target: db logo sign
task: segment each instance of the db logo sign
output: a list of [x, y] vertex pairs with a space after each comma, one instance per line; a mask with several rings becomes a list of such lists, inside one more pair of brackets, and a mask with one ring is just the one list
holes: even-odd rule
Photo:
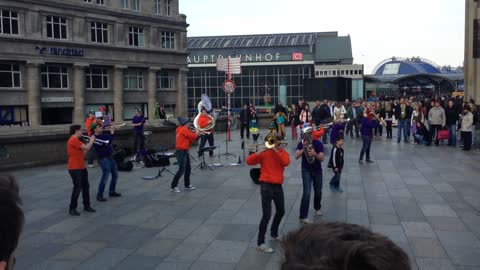
[[303, 59], [303, 54], [301, 53], [292, 53], [292, 61], [302, 61]]

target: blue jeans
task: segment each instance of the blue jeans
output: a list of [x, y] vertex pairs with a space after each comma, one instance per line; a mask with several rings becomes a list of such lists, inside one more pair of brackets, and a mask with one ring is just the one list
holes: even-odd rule
[[424, 140], [424, 136], [417, 134], [415, 134], [416, 143], [417, 142], [420, 144], [426, 144], [426, 141]]
[[116, 191], [115, 190], [118, 177], [118, 170], [117, 166], [116, 161], [111, 158], [104, 158], [99, 161], [102, 171], [102, 176], [99, 185], [97, 196], [103, 196], [103, 195], [107, 180], [108, 180], [110, 173], [112, 174], [112, 177], [109, 188], [109, 194], [111, 194]]
[[337, 170], [339, 171], [333, 171], [334, 173], [334, 175], [330, 181], [329, 185], [335, 188], [339, 188], [340, 186], [341, 170]]
[[366, 159], [369, 160], [370, 160], [370, 154], [371, 140], [370, 135], [362, 135], [363, 146], [362, 147], [360, 154], [360, 156], [359, 160], [363, 160], [363, 157], [365, 153], [366, 155]]
[[406, 120], [401, 120], [399, 119], [397, 123], [397, 127], [398, 131], [397, 136], [397, 142], [399, 142], [401, 141], [402, 129], [403, 129], [404, 140], [405, 142], [407, 141], [407, 137], [409, 126], [409, 120], [405, 119]]
[[300, 208], [300, 220], [308, 217], [309, 206], [310, 202], [310, 195], [313, 182], [314, 194], [314, 209], [318, 211], [321, 209], [322, 187], [322, 172], [314, 173], [309, 170], [302, 168], [303, 192]]
[[182, 176], [184, 174], [185, 174], [184, 181], [185, 188], [190, 186], [190, 179], [191, 167], [190, 160], [189, 151], [185, 150], [177, 150], [176, 152], [176, 156], [178, 163], [179, 168], [173, 179], [171, 184], [171, 188], [173, 188], [177, 187], [179, 180]]
[[449, 125], [448, 128], [450, 136], [448, 141], [448, 145], [455, 146], [456, 146], [456, 139], [457, 141], [456, 134], [456, 124], [451, 124], [453, 125]]

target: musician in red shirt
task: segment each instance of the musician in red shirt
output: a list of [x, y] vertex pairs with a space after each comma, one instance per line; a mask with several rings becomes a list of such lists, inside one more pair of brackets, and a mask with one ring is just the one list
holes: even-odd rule
[[[200, 143], [199, 147], [198, 156], [199, 158], [203, 156], [203, 150], [201, 150], [205, 147], [207, 140], [209, 144], [209, 146], [214, 146], [214, 140], [213, 129], [208, 129], [210, 130], [205, 130], [203, 134], [200, 135]], [[198, 119], [198, 126], [203, 129], [208, 126], [212, 123], [213, 119], [211, 116], [209, 116], [205, 108], [203, 107], [202, 107], [200, 115]], [[213, 150], [209, 150], [209, 156], [212, 157], [213, 155]]]
[[260, 178], [259, 178], [261, 189], [262, 211], [262, 218], [259, 226], [259, 230], [257, 242], [257, 250], [268, 253], [272, 253], [273, 249], [265, 245], [265, 235], [272, 211], [271, 206], [272, 201], [275, 203], [276, 212], [271, 226], [271, 230], [270, 234], [273, 239], [280, 239], [278, 231], [280, 223], [285, 213], [284, 196], [282, 185], [284, 180], [283, 171], [284, 173], [284, 168], [288, 166], [290, 162], [289, 154], [281, 146], [280, 138], [282, 138], [281, 134], [275, 134], [264, 137], [267, 143], [270, 136], [277, 136], [277, 143], [273, 148], [265, 150], [261, 152], [252, 154], [247, 157], [246, 162], [249, 165], [253, 165], [260, 164]]
[[72, 192], [69, 213], [73, 216], [78, 216], [81, 214], [76, 210], [78, 198], [81, 192], [83, 197], [84, 211], [89, 212], [96, 212], [90, 205], [89, 190], [88, 173], [84, 163], [84, 154], [91, 149], [95, 139], [95, 135], [92, 135], [88, 144], [84, 144], [79, 140], [82, 136], [81, 125], [73, 125], [69, 127], [71, 136], [67, 143], [68, 163], [68, 171], [72, 179], [74, 187]]
[[191, 169], [190, 158], [189, 154], [190, 144], [198, 139], [198, 134], [201, 132], [196, 128], [196, 132], [192, 132], [187, 125], [185, 125], [189, 123], [189, 118], [183, 118], [179, 117], [178, 121], [180, 125], [176, 130], [176, 156], [178, 163], [179, 167], [177, 172], [174, 177], [171, 184], [171, 191], [177, 193], [181, 190], [177, 187], [179, 180], [184, 173], [184, 184], [186, 190], [195, 190], [195, 187], [190, 185], [190, 177]]

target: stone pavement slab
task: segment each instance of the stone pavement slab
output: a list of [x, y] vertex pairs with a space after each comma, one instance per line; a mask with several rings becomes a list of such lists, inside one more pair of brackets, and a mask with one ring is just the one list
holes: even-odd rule
[[[153, 269], [157, 270], [216, 269], [279, 269], [283, 254], [278, 243], [269, 242], [276, 251], [272, 254], [263, 254], [255, 250], [258, 226], [261, 216], [259, 188], [250, 181], [248, 166], [228, 166], [244, 158], [238, 132], [234, 132], [228, 150], [237, 157], [221, 157], [220, 161], [224, 166], [206, 170], [195, 170], [190, 178], [197, 190], [189, 192], [183, 191], [183, 178], [180, 182], [181, 193], [176, 194], [169, 191], [172, 175], [167, 173], [153, 181], [141, 180], [142, 176], [157, 174], [159, 168], [136, 168], [130, 172], [120, 172], [117, 188], [124, 195], [120, 198], [109, 198], [104, 204], [94, 200], [101, 173], [100, 167], [88, 169], [92, 204], [98, 213], [81, 212], [80, 218], [68, 216], [68, 206], [72, 185], [65, 164], [12, 171], [19, 181], [26, 217], [26, 223], [17, 252], [17, 269]], [[360, 140], [347, 138], [345, 146], [345, 168], [342, 174], [341, 185], [345, 192], [332, 194], [327, 186], [333, 174], [324, 164], [323, 181], [322, 217], [315, 217], [312, 205], [308, 216], [317, 221], [340, 221], [360, 224], [389, 237], [409, 254], [413, 268], [421, 270], [480, 269], [480, 183], [478, 179], [480, 168], [480, 154], [446, 147], [427, 147], [401, 143], [376, 137], [372, 145], [372, 157], [376, 163], [362, 165], [358, 163], [358, 155], [362, 144]], [[285, 216], [280, 226], [280, 233], [285, 234], [302, 226], [298, 221], [302, 185], [300, 160], [293, 160], [296, 142], [290, 140], [287, 149], [291, 154], [291, 164], [285, 171]], [[220, 153], [225, 153], [225, 134], [216, 134], [215, 139]], [[206, 162], [212, 164], [220, 159], [206, 157]], [[327, 160], [332, 146], [325, 145]], [[176, 172], [177, 166], [172, 164], [169, 169]]]

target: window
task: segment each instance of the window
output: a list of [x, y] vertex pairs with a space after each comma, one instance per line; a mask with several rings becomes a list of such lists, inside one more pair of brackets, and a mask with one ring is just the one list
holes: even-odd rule
[[140, 10], [140, 0], [133, 0], [133, 10], [138, 11]]
[[42, 83], [42, 87], [45, 88], [68, 88], [68, 76], [67, 67], [63, 66], [47, 65], [43, 65], [41, 69]]
[[162, 48], [171, 49], [175, 49], [175, 41], [174, 32], [163, 31], [162, 34]]
[[336, 70], [333, 70], [333, 76], [336, 76]]
[[344, 70], [341, 70], [340, 73], [340, 75], [344, 75]]
[[14, 12], [6, 10], [0, 10], [0, 34], [3, 34], [18, 35], [18, 16], [17, 12]]
[[145, 103], [127, 103], [123, 104], [123, 119], [126, 120], [131, 120], [135, 114], [135, 108], [140, 108], [144, 117], [148, 119], [148, 105]]
[[108, 24], [99, 22], [91, 22], [91, 41], [97, 43], [108, 43]]
[[89, 89], [108, 89], [109, 85], [109, 77], [108, 72], [106, 68], [98, 67], [92, 67], [87, 70], [86, 77], [86, 88]]
[[359, 75], [363, 75], [363, 70], [359, 70]]
[[67, 28], [66, 19], [62, 17], [54, 16], [47, 16], [47, 36], [48, 38], [61, 39], [67, 39]]
[[144, 71], [140, 70], [127, 69], [125, 72], [124, 77], [124, 89], [134, 89], [138, 90], [143, 89], [143, 72]]
[[21, 86], [20, 83], [20, 74], [21, 74], [20, 70], [20, 66], [17, 64], [0, 64], [0, 87], [11, 88], [18, 88]]
[[160, 15], [161, 13], [161, 1], [163, 0], [154, 0], [154, 4], [155, 14]]
[[319, 76], [319, 71], [316, 71], [316, 76]]
[[167, 16], [171, 16], [171, 0], [165, 0], [165, 15]]
[[354, 73], [356, 75], [358, 75], [358, 70], [355, 70]]
[[129, 27], [129, 45], [132, 46], [140, 47], [144, 47], [144, 32], [143, 28], [137, 27]]
[[157, 89], [174, 89], [175, 87], [175, 73], [172, 71], [159, 71], [161, 72], [157, 73]]
[[97, 3], [95, 4], [104, 5], [104, 0], [84, 0], [84, 2], [89, 3], [91, 3], [95, 1]]

